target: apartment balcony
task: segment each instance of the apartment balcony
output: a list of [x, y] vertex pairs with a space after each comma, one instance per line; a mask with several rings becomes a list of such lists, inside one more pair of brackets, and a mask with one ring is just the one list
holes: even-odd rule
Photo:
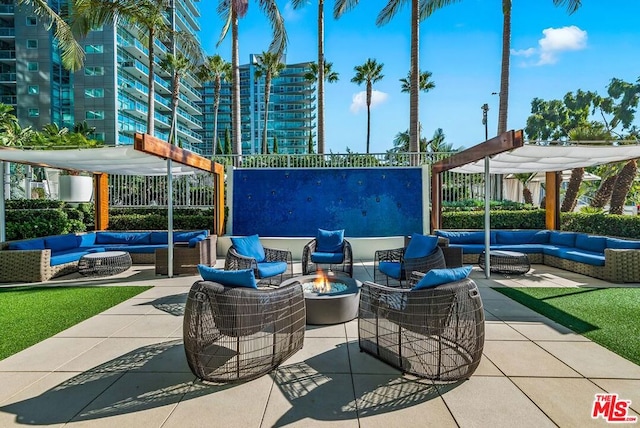
[[15, 12], [15, 6], [13, 5], [5, 4], [1, 4], [0, 7], [0, 15], [13, 15]]
[[15, 62], [16, 58], [16, 53], [15, 49], [11, 49], [13, 50], [0, 50], [0, 61], [6, 61]]
[[0, 103], [7, 105], [17, 106], [17, 96], [11, 95], [3, 95], [5, 96], [0, 96]]
[[17, 77], [16, 73], [0, 73], [0, 83], [16, 83], [17, 79]]
[[119, 109], [138, 119], [142, 120], [146, 120], [147, 115], [148, 113], [148, 109], [147, 105], [141, 102], [136, 101], [134, 102], [120, 102]]
[[15, 28], [0, 28], [0, 37], [15, 37]]

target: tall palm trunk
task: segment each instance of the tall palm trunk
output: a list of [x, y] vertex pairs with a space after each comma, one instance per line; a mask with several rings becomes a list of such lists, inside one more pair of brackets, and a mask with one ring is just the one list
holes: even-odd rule
[[502, 47], [501, 70], [500, 84], [499, 101], [498, 124], [498, 136], [507, 130], [507, 122], [509, 87], [510, 63], [510, 49], [511, 27], [511, 20], [512, 0], [502, 0], [503, 10], [503, 26]]
[[609, 214], [623, 214], [626, 198], [629, 191], [637, 174], [637, 160], [633, 159], [627, 162], [617, 176], [611, 199]]
[[584, 168], [574, 168], [571, 175], [563, 201], [561, 207], [561, 212], [570, 212], [575, 208], [577, 201], [580, 186], [582, 182], [584, 174]]
[[154, 117], [155, 115], [155, 90], [154, 81], [155, 83], [154, 74], [154, 60], [155, 56], [154, 51], [154, 46], [155, 32], [153, 28], [149, 28], [148, 53], [149, 51], [148, 84], [148, 101], [147, 124], [147, 134], [153, 136], [155, 131]]
[[603, 208], [610, 201], [611, 197], [616, 181], [617, 175], [611, 175], [602, 181], [599, 187], [590, 202], [590, 206], [596, 208]]
[[177, 121], [177, 117], [179, 98], [180, 74], [175, 71], [173, 75], [172, 88], [172, 116], [169, 139], [170, 144], [176, 144], [175, 138]]
[[218, 121], [218, 112], [220, 100], [221, 83], [221, 79], [219, 76], [214, 79], [214, 106], [213, 141], [213, 145], [212, 149], [214, 155], [216, 155], [218, 137], [217, 133]]
[[268, 143], [267, 139], [268, 135], [267, 129], [268, 123], [268, 113], [270, 94], [271, 81], [271, 77], [268, 72], [265, 77], [265, 91], [264, 114], [264, 120], [262, 140], [262, 154], [268, 154]]
[[419, 0], [412, 0], [411, 11], [411, 62], [410, 67], [411, 71], [410, 92], [410, 113], [409, 136], [409, 152], [414, 153], [419, 152], [419, 81], [420, 77], [419, 64]]
[[[237, 12], [234, 6], [232, 8], [232, 67], [233, 71], [232, 78], [232, 128], [233, 150], [233, 155], [242, 155], [241, 138], [241, 131], [240, 86], [239, 59], [238, 34], [238, 21]], [[235, 161], [240, 164], [240, 156], [238, 156]]]
[[324, 121], [324, 85], [325, 81], [324, 58], [324, 0], [318, 0], [318, 81], [318, 123], [317, 127], [318, 131], [318, 153], [323, 154], [325, 150]]
[[366, 149], [366, 153], [369, 154], [370, 152], [370, 122], [371, 124], [370, 117], [370, 108], [372, 96], [372, 86], [371, 82], [367, 82], [366, 98], [367, 110], [367, 130]]

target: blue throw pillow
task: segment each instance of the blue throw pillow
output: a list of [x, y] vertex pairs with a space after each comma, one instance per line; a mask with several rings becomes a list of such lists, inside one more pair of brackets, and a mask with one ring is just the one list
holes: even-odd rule
[[418, 290], [437, 286], [443, 284], [460, 280], [467, 278], [472, 269], [472, 265], [461, 266], [463, 267], [441, 269], [433, 269], [426, 273], [426, 274], [413, 288], [413, 290]]
[[340, 230], [329, 231], [329, 230], [318, 229], [316, 239], [317, 243], [316, 247], [316, 251], [320, 252], [329, 253], [334, 253], [341, 252], [343, 244], [344, 236], [344, 229]]
[[246, 257], [250, 257], [255, 259], [258, 263], [263, 261], [266, 257], [262, 244], [260, 243], [259, 236], [256, 234], [251, 236], [241, 237], [231, 237], [232, 244], [235, 248], [238, 253]]
[[45, 243], [43, 238], [38, 238], [24, 241], [13, 242], [9, 244], [9, 250], [45, 250]]
[[198, 270], [203, 280], [216, 282], [225, 286], [232, 287], [236, 287], [257, 288], [257, 285], [254, 273], [252, 269], [232, 270], [222, 270], [207, 266], [202, 264], [198, 264]]
[[188, 243], [188, 247], [190, 248], [194, 248], [196, 246], [198, 242], [202, 241], [207, 238], [206, 237], [204, 234], [202, 234], [189, 239]]
[[438, 243], [438, 237], [430, 235], [423, 235], [414, 233], [405, 251], [404, 256], [405, 259], [410, 258], [420, 258], [424, 257], [428, 255], [434, 251]]

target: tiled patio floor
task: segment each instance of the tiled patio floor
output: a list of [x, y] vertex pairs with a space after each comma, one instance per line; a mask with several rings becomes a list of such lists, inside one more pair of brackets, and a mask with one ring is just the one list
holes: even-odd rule
[[[273, 373], [247, 383], [209, 386], [196, 380], [187, 366], [182, 345], [181, 321], [186, 293], [196, 277], [155, 277], [152, 267], [137, 267], [113, 278], [86, 280], [74, 275], [49, 284], [95, 284], [152, 285], [156, 287], [0, 362], [0, 428], [20, 425], [134, 427], [266, 427], [278, 426], [449, 427], [576, 427], [608, 425], [603, 419], [593, 420], [591, 414], [595, 393], [614, 393], [631, 402], [632, 416], [640, 413], [640, 367], [497, 293], [489, 286], [557, 286], [612, 285], [605, 282], [536, 264], [526, 276], [509, 278], [498, 275], [487, 281], [480, 270], [472, 273], [481, 290], [486, 316], [486, 339], [483, 360], [470, 381], [440, 386], [404, 375], [358, 350], [356, 321], [337, 325], [308, 327], [303, 348]], [[358, 262], [354, 276], [362, 281], [372, 279], [372, 262]]]

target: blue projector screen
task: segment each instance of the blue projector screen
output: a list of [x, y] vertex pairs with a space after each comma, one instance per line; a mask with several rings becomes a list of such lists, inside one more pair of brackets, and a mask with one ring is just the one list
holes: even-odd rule
[[362, 168], [358, 169], [243, 169], [234, 171], [233, 186], [233, 235], [247, 235], [256, 234], [274, 237], [314, 237], [318, 229], [345, 229], [345, 236], [358, 237], [399, 236], [422, 231], [422, 181], [420, 168]]

